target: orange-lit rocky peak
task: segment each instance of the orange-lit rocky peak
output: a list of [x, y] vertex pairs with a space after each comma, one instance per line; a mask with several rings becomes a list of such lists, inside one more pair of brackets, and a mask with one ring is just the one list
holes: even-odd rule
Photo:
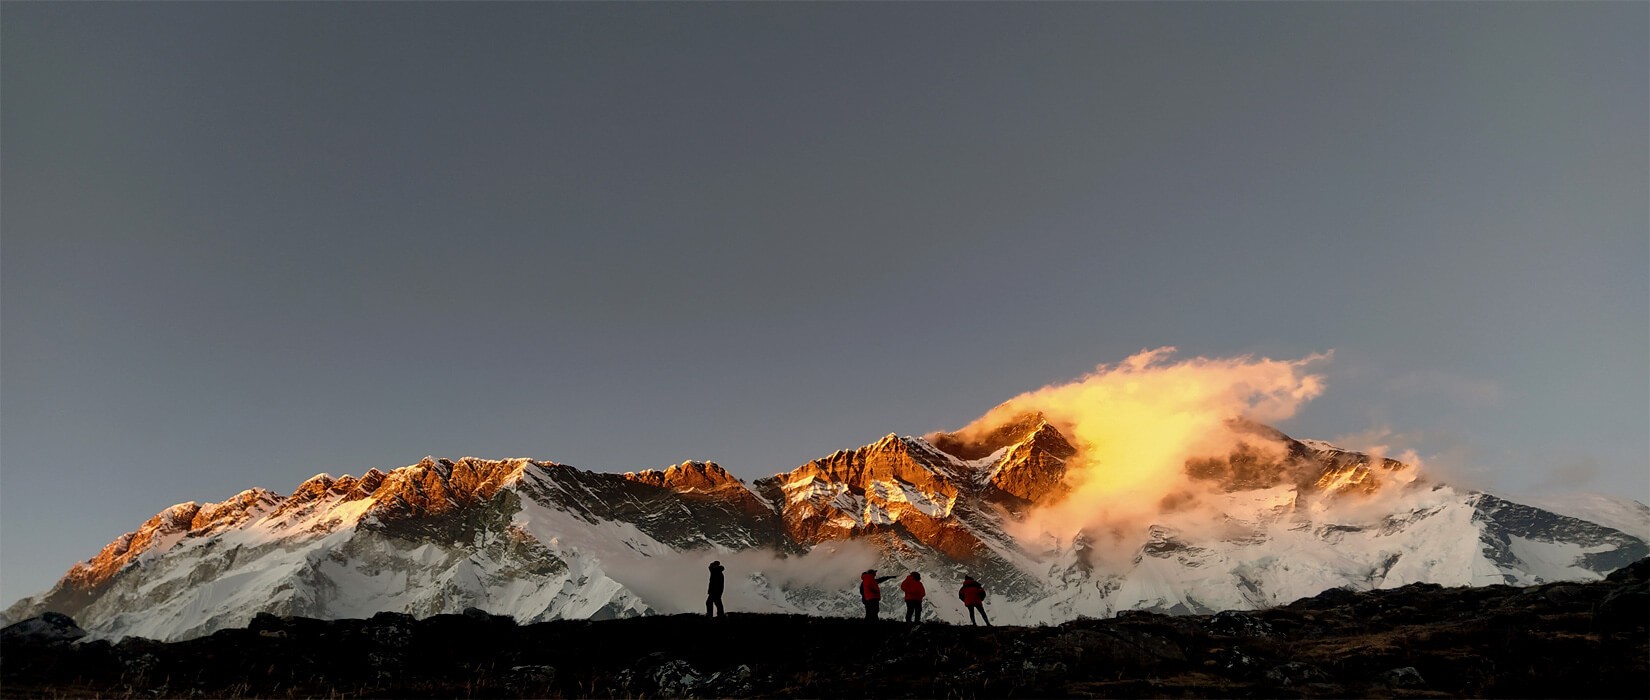
[[282, 500], [281, 496], [263, 489], [250, 489], [219, 503], [202, 504], [187, 502], [171, 506], [147, 520], [136, 531], [124, 534], [106, 546], [93, 558], [71, 568], [66, 577], [68, 584], [83, 591], [89, 591], [105, 582], [134, 558], [158, 546], [169, 546], [184, 537], [208, 534], [241, 524], [272, 509]]
[[1047, 421], [1038, 423], [1031, 432], [1015, 444], [1010, 452], [1025, 449], [1034, 449], [1044, 451], [1062, 458], [1068, 458], [1076, 453], [1076, 449], [1069, 441], [1064, 434]]
[[1226, 491], [1261, 489], [1290, 484], [1304, 490], [1332, 493], [1374, 493], [1387, 483], [1408, 483], [1416, 478], [1411, 466], [1398, 461], [1347, 450], [1317, 440], [1296, 440], [1269, 426], [1241, 419], [1227, 423], [1242, 441], [1225, 456], [1188, 460], [1185, 471], [1192, 479], [1210, 483]]
[[984, 458], [1005, 447], [1024, 442], [1027, 437], [1048, 425], [1046, 418], [1041, 412], [1032, 411], [1020, 414], [996, 426], [983, 431], [974, 425], [949, 433], [932, 433], [925, 438], [937, 448], [960, 459], [972, 461]]
[[853, 451], [840, 451], [756, 484], [779, 505], [783, 525], [790, 539], [805, 545], [875, 532], [902, 532], [958, 557], [975, 550], [977, 543], [950, 517], [963, 489], [954, 477], [955, 461], [921, 440], [890, 435]]
[[896, 481], [906, 483], [928, 492], [954, 497], [958, 491], [947, 474], [948, 464], [943, 455], [913, 445], [910, 440], [891, 434], [874, 443], [851, 451], [839, 451], [824, 458], [807, 463], [780, 477], [781, 483], [792, 484], [811, 480], [844, 485], [851, 493], [862, 493], [876, 481]]
[[253, 488], [242, 492], [222, 502], [200, 506], [191, 519], [188, 529], [193, 533], [213, 532], [238, 526], [271, 509], [283, 500], [281, 496], [267, 489]]
[[1412, 466], [1397, 460], [1344, 450], [1321, 441], [1302, 441], [1302, 445], [1322, 466], [1315, 479], [1310, 482], [1310, 487], [1315, 490], [1333, 494], [1372, 494], [1391, 484], [1408, 484], [1417, 480], [1417, 476]]
[[370, 468], [357, 482], [352, 491], [352, 498], [364, 497], [373, 493], [381, 486], [385, 479], [385, 473], [375, 468]]
[[646, 470], [624, 474], [625, 478], [630, 480], [679, 491], [708, 491], [730, 486], [743, 488], [743, 483], [714, 462], [694, 461], [686, 461], [663, 470]]
[[329, 491], [336, 480], [330, 474], [320, 473], [302, 482], [289, 498], [313, 499], [322, 497]]
[[1069, 488], [1064, 482], [1067, 466], [1065, 462], [1078, 452], [1057, 429], [1045, 422], [1040, 422], [999, 459], [989, 481], [999, 491], [1031, 503], [1039, 503], [1058, 498], [1068, 492]]
[[[325, 500], [335, 495], [334, 486], [338, 481], [329, 474], [320, 473], [302, 482], [293, 493], [284, 499], [274, 513], [274, 517], [281, 517], [293, 512], [306, 509], [312, 504]], [[353, 479], [347, 476], [349, 485], [353, 487]]]
[[192, 522], [195, 515], [200, 511], [201, 505], [192, 501], [174, 505], [162, 511], [145, 524], [146, 528], [152, 523], [158, 532], [165, 532], [187, 530]]
[[527, 467], [538, 465], [530, 459], [486, 460], [467, 456], [457, 461], [427, 457], [417, 464], [395, 470], [381, 477], [379, 486], [372, 493], [375, 503], [370, 512], [383, 515], [411, 515], [429, 513], [437, 514], [489, 499], [505, 486], [516, 481]]

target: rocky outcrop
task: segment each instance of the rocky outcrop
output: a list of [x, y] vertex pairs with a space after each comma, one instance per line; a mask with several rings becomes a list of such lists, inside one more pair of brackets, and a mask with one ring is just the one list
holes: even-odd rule
[[1348, 451], [1323, 443], [1306, 443], [1290, 440], [1291, 446], [1298, 445], [1304, 448], [1312, 462], [1322, 466], [1310, 486], [1316, 491], [1348, 494], [1353, 493], [1372, 494], [1391, 484], [1406, 484], [1415, 478], [1412, 467], [1397, 460]]
[[266, 489], [254, 488], [243, 492], [220, 503], [211, 503], [200, 506], [191, 519], [189, 529], [191, 536], [205, 536], [239, 527], [269, 511], [283, 500], [280, 495]]
[[[440, 514], [489, 501], [504, 486], [517, 480], [525, 469], [537, 464], [529, 459], [489, 460], [466, 457], [456, 461], [426, 457], [419, 464], [391, 471], [370, 494], [375, 503], [369, 513], [388, 518], [409, 518]], [[349, 484], [349, 490], [354, 491], [360, 482]]]
[[824, 541], [871, 537], [895, 558], [915, 561], [933, 556], [950, 563], [966, 566], [988, 565], [994, 554], [971, 525], [975, 485], [962, 464], [920, 439], [889, 435], [874, 443], [853, 451], [841, 451], [806, 464], [789, 473], [756, 482], [758, 488], [769, 493], [778, 506], [786, 537], [804, 548]]
[[661, 470], [644, 470], [640, 472], [629, 472], [624, 475], [625, 479], [682, 492], [706, 492], [724, 488], [743, 488], [742, 482], [714, 462], [688, 461]]

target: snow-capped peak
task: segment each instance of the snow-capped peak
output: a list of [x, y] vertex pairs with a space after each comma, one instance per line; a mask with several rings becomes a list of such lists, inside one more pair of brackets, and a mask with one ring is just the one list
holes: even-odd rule
[[[426, 615], [475, 607], [523, 620], [628, 616], [693, 610], [704, 601], [676, 577], [701, 575], [707, 557], [727, 561], [730, 609], [851, 615], [858, 605], [842, 592], [854, 573], [870, 566], [922, 571], [936, 589], [967, 572], [991, 589], [993, 619], [1022, 623], [1048, 622], [1134, 609], [1180, 612], [1271, 606], [1333, 587], [1390, 587], [1418, 581], [1463, 585], [1594, 578], [1650, 551], [1634, 532], [1443, 485], [1380, 490], [1380, 484], [1403, 481], [1408, 465], [1260, 431], [1288, 448], [1187, 465], [1187, 475], [1219, 484], [1193, 509], [1164, 509], [1153, 521], [1054, 537], [1012, 536], [1037, 509], [1058, 501], [1075, 447], [1042, 416], [1033, 414], [986, 431], [913, 437], [892, 434], [854, 450], [843, 450], [747, 485], [711, 461], [687, 461], [658, 470], [608, 475], [530, 459], [428, 458], [395, 470], [308, 478], [288, 496], [253, 488], [216, 504], [181, 503], [166, 509], [73, 570], [52, 591], [12, 606], [11, 620], [49, 609], [70, 613], [98, 637], [139, 635], [178, 640], [245, 623], [256, 613], [356, 618], [385, 610]], [[1623, 523], [1640, 510], [1596, 505], [1565, 510], [1615, 513]], [[932, 596], [942, 616], [962, 612], [947, 596]]]

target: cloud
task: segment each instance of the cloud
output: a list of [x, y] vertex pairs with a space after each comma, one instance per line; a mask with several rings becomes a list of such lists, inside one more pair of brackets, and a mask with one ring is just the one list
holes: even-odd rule
[[980, 434], [1029, 411], [1040, 411], [1070, 438], [1079, 451], [1068, 463], [1069, 498], [1033, 511], [1015, 533], [1025, 541], [1066, 543], [1081, 533], [1092, 542], [1098, 539], [1113, 541], [1120, 550], [1131, 550], [1148, 525], [1169, 506], [1181, 510], [1195, 509], [1199, 490], [1184, 473], [1188, 459], [1226, 456], [1240, 446], [1263, 450], [1282, 449], [1251, 432], [1237, 429], [1238, 421], [1270, 423], [1286, 419], [1324, 390], [1324, 379], [1309, 369], [1330, 359], [1329, 352], [1289, 361], [1250, 357], [1171, 359], [1175, 348], [1144, 350], [1115, 365], [1102, 365], [1075, 381], [1016, 396], [961, 431], [962, 438]]
[[1386, 458], [1397, 460], [1413, 467], [1412, 473], [1421, 471], [1425, 466], [1425, 460], [1412, 448], [1396, 448], [1392, 445], [1403, 443], [1412, 444], [1417, 441], [1417, 436], [1394, 432], [1390, 427], [1382, 425], [1360, 432], [1336, 436], [1330, 442], [1343, 449], [1364, 453], [1377, 461]]

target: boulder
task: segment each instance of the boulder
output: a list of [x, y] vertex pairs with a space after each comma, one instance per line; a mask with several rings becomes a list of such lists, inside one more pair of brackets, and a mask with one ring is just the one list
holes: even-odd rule
[[1417, 669], [1411, 666], [1407, 666], [1388, 670], [1380, 674], [1377, 679], [1381, 684], [1395, 688], [1416, 688], [1425, 686], [1425, 681]]
[[1235, 611], [1222, 611], [1210, 617], [1207, 624], [1207, 631], [1213, 635], [1233, 637], [1251, 637], [1264, 638], [1277, 636], [1277, 632], [1266, 621], [1246, 613]]

